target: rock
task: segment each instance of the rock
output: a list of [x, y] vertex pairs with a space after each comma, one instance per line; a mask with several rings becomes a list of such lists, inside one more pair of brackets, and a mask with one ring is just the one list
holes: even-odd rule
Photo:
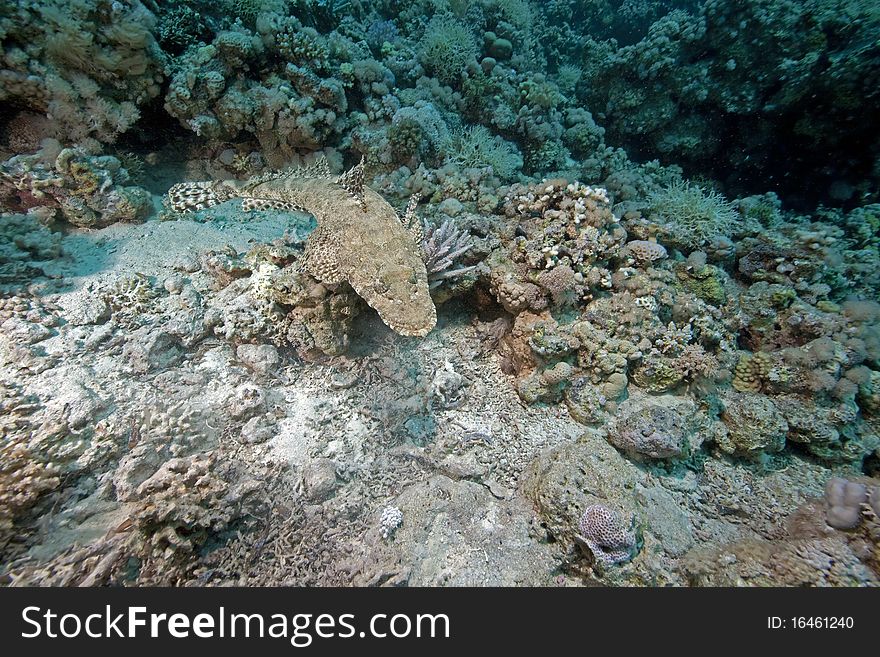
[[618, 417], [608, 428], [607, 438], [614, 446], [635, 458], [668, 459], [679, 459], [688, 457], [702, 442], [702, 432], [697, 430], [708, 421], [700, 422], [696, 416], [697, 412], [695, 405], [689, 400], [669, 395], [658, 397], [651, 397], [629, 400], [621, 404]]
[[330, 382], [330, 387], [335, 390], [342, 390], [351, 388], [359, 381], [359, 374], [355, 371], [344, 371], [342, 372], [334, 372], [331, 377]]
[[211, 327], [207, 326], [202, 317], [191, 311], [187, 312], [177, 311], [162, 325], [162, 329], [175, 338], [180, 340], [180, 344], [187, 349], [191, 348], [210, 335]]
[[563, 444], [540, 453], [523, 473], [521, 489], [524, 495], [534, 503], [543, 525], [552, 540], [560, 544], [565, 552], [573, 552], [579, 532], [579, 523], [584, 512], [590, 506], [599, 504], [614, 508], [624, 516], [631, 517], [633, 512], [630, 489], [635, 485], [629, 465], [608, 444], [603, 445], [610, 452], [605, 460], [595, 447], [602, 444], [598, 439], [589, 440], [586, 436], [577, 442]]
[[274, 433], [274, 427], [268, 422], [264, 416], [259, 415], [249, 419], [242, 428], [240, 436], [243, 442], [252, 444], [261, 443], [266, 441], [273, 437]]
[[166, 278], [163, 282], [164, 289], [171, 294], [180, 294], [184, 288], [185, 280], [183, 277], [177, 275], [173, 275]]
[[601, 425], [606, 421], [608, 400], [597, 386], [593, 385], [588, 377], [581, 376], [574, 379], [571, 385], [564, 392], [564, 401], [572, 418], [581, 424], [590, 425]]
[[236, 350], [236, 356], [243, 364], [256, 373], [263, 375], [278, 371], [281, 365], [281, 357], [276, 347], [272, 345], [264, 344], [240, 344]]
[[237, 420], [246, 420], [264, 414], [267, 406], [264, 391], [258, 387], [250, 383], [246, 383], [236, 388], [235, 393], [229, 401], [229, 413], [231, 417]]
[[636, 492], [636, 499], [643, 510], [646, 523], [646, 531], [653, 535], [667, 554], [674, 557], [684, 555], [695, 543], [688, 514], [679, 505], [671, 494], [663, 488], [658, 486], [647, 488], [639, 486]]
[[322, 458], [314, 461], [305, 466], [303, 473], [303, 486], [306, 497], [313, 502], [320, 502], [329, 499], [334, 492], [338, 484], [336, 476], [336, 463], [329, 459]]
[[75, 368], [77, 369], [60, 372], [53, 390], [53, 395], [46, 405], [50, 413], [59, 420], [65, 422], [72, 429], [81, 429], [87, 426], [94, 426], [103, 410], [107, 409], [107, 403], [98, 396], [95, 392], [78, 381], [93, 378], [94, 374], [85, 368]]
[[135, 373], [142, 373], [162, 369], [175, 365], [182, 359], [183, 353], [180, 340], [167, 332], [150, 327], [144, 327], [134, 331], [127, 341], [123, 349], [123, 357]]
[[[793, 395], [774, 396], [773, 402], [779, 409], [788, 425], [787, 442], [798, 444], [815, 456], [829, 463], [835, 463], [860, 461], [878, 446], [878, 438], [874, 432], [852, 431], [852, 426], [841, 420], [837, 409], [825, 407]], [[835, 421], [839, 424], [841, 431], [835, 426]]]
[[514, 495], [512, 491], [494, 480], [486, 480], [484, 483], [487, 488], [493, 496], [499, 499], [507, 499]]
[[111, 316], [111, 309], [105, 298], [92, 294], [79, 295], [66, 306], [64, 312], [64, 318], [70, 323], [77, 326], [101, 324], [105, 323]]
[[719, 446], [725, 453], [749, 456], [759, 456], [765, 453], [779, 452], [784, 448], [789, 427], [784, 417], [772, 400], [762, 394], [731, 392], [723, 398], [724, 408], [721, 414], [721, 418], [727, 428], [727, 435], [718, 440]]
[[467, 479], [476, 481], [480, 481], [486, 473], [486, 467], [476, 459], [472, 453], [469, 452], [463, 455], [459, 455], [451, 454], [445, 457], [437, 466], [440, 472], [454, 479]]
[[113, 337], [115, 328], [112, 324], [104, 324], [94, 328], [84, 341], [84, 347], [86, 351], [96, 351], [100, 345]]
[[463, 211], [463, 204], [458, 199], [452, 198], [448, 198], [439, 203], [438, 210], [442, 213], [450, 217], [456, 217]]
[[680, 569], [692, 586], [755, 587], [876, 587], [880, 583], [876, 574], [860, 560], [856, 545], [848, 541], [844, 533], [836, 533], [835, 535], [803, 538], [781, 537], [772, 541], [759, 539], [744, 539], [718, 546], [696, 547], [683, 556], [679, 562]]
[[188, 273], [193, 273], [198, 271], [202, 268], [197, 255], [192, 253], [188, 253], [177, 256], [172, 263], [172, 268], [176, 270]]
[[365, 556], [354, 557], [355, 585], [402, 584], [413, 586], [523, 586], [550, 585], [555, 562], [552, 546], [535, 541], [530, 534], [531, 511], [521, 499], [505, 500], [496, 499], [485, 486], [469, 481], [456, 481], [437, 474], [428, 480], [407, 487], [392, 504], [401, 511], [404, 521], [397, 529], [391, 542], [382, 539], [378, 520], [365, 536]]
[[153, 445], [143, 443], [138, 445], [122, 458], [116, 470], [113, 474], [113, 486], [116, 492], [117, 499], [121, 501], [132, 501], [136, 499], [138, 487], [159, 469], [167, 456], [157, 451]]
[[15, 317], [12, 317], [0, 324], [0, 328], [5, 336], [17, 344], [34, 344], [42, 341], [52, 336], [52, 331], [48, 328], [40, 324]]

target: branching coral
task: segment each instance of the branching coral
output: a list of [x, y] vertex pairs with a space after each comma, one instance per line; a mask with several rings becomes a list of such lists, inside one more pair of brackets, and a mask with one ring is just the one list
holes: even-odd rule
[[505, 180], [510, 178], [521, 168], [523, 163], [522, 158], [515, 146], [498, 136], [493, 136], [488, 129], [482, 126], [472, 126], [453, 134], [446, 147], [449, 159], [456, 164], [463, 167], [491, 167], [493, 171], [500, 179]]
[[437, 15], [428, 24], [419, 47], [419, 59], [424, 67], [431, 72], [443, 83], [454, 86], [458, 84], [467, 66], [472, 63], [476, 63], [477, 47], [476, 42], [468, 27], [449, 15]]
[[651, 195], [649, 204], [660, 217], [669, 239], [675, 244], [690, 250], [698, 249], [717, 236], [729, 236], [735, 228], [738, 216], [730, 203], [721, 195], [714, 191], [708, 191], [691, 183], [679, 181]]
[[473, 270], [474, 266], [455, 267], [455, 261], [473, 247], [471, 236], [465, 231], [459, 230], [452, 221], [448, 219], [438, 226], [433, 226], [424, 221], [424, 236], [421, 247], [428, 274], [429, 286], [434, 289], [447, 279], [461, 276]]

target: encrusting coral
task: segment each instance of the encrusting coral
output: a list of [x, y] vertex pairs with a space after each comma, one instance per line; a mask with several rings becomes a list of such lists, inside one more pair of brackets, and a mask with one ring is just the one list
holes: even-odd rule
[[138, 222], [144, 220], [153, 210], [150, 195], [144, 188], [130, 184], [129, 174], [114, 156], [94, 156], [79, 148], [62, 148], [56, 140], [46, 140], [42, 149], [33, 154], [18, 155], [0, 163], [0, 200], [7, 208], [39, 214], [48, 223], [57, 216], [78, 227], [102, 227], [118, 221]]

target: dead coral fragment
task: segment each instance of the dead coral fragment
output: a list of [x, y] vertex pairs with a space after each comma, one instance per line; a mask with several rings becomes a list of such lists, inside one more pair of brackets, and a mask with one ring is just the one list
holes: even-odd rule
[[154, 561], [157, 568], [161, 561], [161, 577], [168, 578], [188, 568], [197, 550], [211, 537], [224, 530], [254, 506], [259, 484], [251, 479], [234, 477], [234, 465], [222, 464], [216, 453], [205, 453], [189, 457], [173, 458], [165, 462], [159, 470], [138, 487], [136, 494], [138, 500], [132, 514], [134, 527], [139, 538], [137, 551], [146, 562], [145, 568], [149, 572]]
[[60, 487], [60, 468], [50, 463], [45, 463], [36, 458], [25, 445], [24, 441], [11, 439], [0, 447], [0, 541], [12, 537], [15, 521], [32, 508], [43, 494]]

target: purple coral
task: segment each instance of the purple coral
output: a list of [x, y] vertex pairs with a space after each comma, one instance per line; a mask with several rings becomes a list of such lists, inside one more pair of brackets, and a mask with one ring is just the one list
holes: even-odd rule
[[445, 280], [463, 275], [473, 270], [476, 266], [460, 266], [453, 268], [455, 260], [471, 248], [473, 244], [470, 234], [466, 231], [459, 230], [450, 220], [446, 220], [441, 225], [436, 227], [425, 222], [423, 230], [422, 252], [428, 274], [429, 284], [431, 289], [435, 288]]
[[605, 565], [613, 565], [628, 561], [636, 554], [636, 537], [631, 522], [625, 523], [617, 512], [603, 505], [597, 504], [586, 507], [579, 524], [581, 538], [598, 561]]

